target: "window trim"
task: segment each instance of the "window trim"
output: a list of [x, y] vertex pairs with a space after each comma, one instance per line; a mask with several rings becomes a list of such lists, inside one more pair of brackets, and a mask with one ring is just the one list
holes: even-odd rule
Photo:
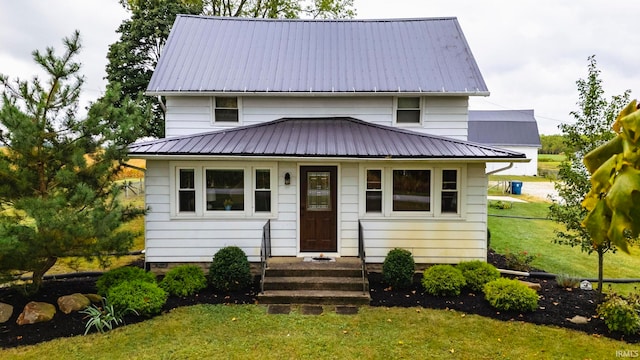
[[[359, 171], [359, 185], [362, 190], [359, 194], [359, 216], [364, 219], [387, 219], [391, 218], [402, 219], [462, 220], [466, 218], [466, 204], [462, 201], [466, 195], [467, 177], [466, 164], [461, 163], [449, 164], [428, 164], [421, 165], [413, 163], [402, 163], [384, 166], [377, 166], [372, 163], [360, 164]], [[430, 211], [393, 211], [393, 170], [431, 170], [430, 198], [431, 196]], [[457, 170], [458, 192], [458, 209], [457, 213], [446, 213], [441, 211], [441, 205], [443, 170]], [[366, 211], [367, 174], [367, 170], [382, 170], [382, 212], [378, 213]]]
[[[258, 218], [263, 219], [276, 218], [278, 213], [278, 191], [279, 183], [277, 162], [259, 162], [243, 164], [215, 161], [170, 161], [170, 173], [169, 186], [170, 190], [169, 205], [171, 210], [169, 218], [176, 219], [217, 219], [240, 218]], [[206, 210], [206, 170], [244, 170], [244, 210], [229, 211], [223, 210]], [[195, 212], [178, 212], [179, 169], [193, 169], [195, 176], [196, 205]], [[271, 212], [255, 212], [255, 170], [270, 170], [271, 202]]]
[[[421, 127], [423, 126], [425, 110], [425, 102], [424, 97], [420, 96], [397, 96], [393, 98], [393, 125], [400, 127]], [[419, 101], [419, 106], [417, 110], [419, 111], [419, 121], [415, 123], [398, 122], [398, 109], [399, 111], [398, 102], [398, 98], [417, 98]]]
[[[371, 215], [371, 214], [378, 215], [384, 214], [385, 208], [385, 189], [384, 189], [386, 181], [385, 182], [384, 176], [385, 172], [383, 167], [364, 167], [364, 187], [363, 185], [364, 192], [364, 213]], [[370, 191], [379, 192], [381, 197], [381, 210], [378, 212], [371, 212], [367, 211], [367, 193]], [[376, 171], [380, 171], [380, 189], [369, 189], [368, 186], [368, 178], [367, 178], [369, 170]]]
[[[230, 96], [220, 95], [218, 96], [212, 96], [210, 102], [211, 120], [213, 125], [220, 126], [233, 126], [233, 127], [237, 126], [242, 125], [243, 121], [242, 110], [242, 97], [238, 96]], [[235, 97], [237, 100], [238, 122], [222, 121], [216, 121], [216, 97]]]

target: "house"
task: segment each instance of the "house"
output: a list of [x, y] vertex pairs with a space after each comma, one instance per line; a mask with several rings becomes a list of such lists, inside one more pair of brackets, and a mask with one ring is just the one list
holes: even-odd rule
[[[468, 140], [523, 153], [530, 162], [514, 163], [512, 167], [495, 173], [499, 175], [517, 175], [536, 176], [538, 172], [537, 154], [541, 144], [536, 120], [534, 116], [534, 110], [474, 110], [469, 112]], [[486, 171], [491, 172], [508, 167], [510, 163], [488, 163]]]
[[145, 219], [146, 261], [152, 270], [176, 263], [208, 263], [220, 248], [232, 245], [242, 247], [251, 262], [259, 262], [265, 225], [269, 224], [270, 254], [279, 257], [354, 257], [360, 255], [359, 246], [366, 248], [366, 262], [381, 263], [389, 250], [398, 247], [411, 250], [417, 263], [456, 263], [463, 260], [486, 259], [487, 241], [487, 163], [526, 161], [524, 154], [467, 141], [469, 96], [488, 96], [489, 92], [456, 18], [385, 20], [279, 20], [184, 16], [177, 18], [147, 90], [149, 96], [166, 96], [166, 138], [132, 145], [130, 156], [147, 160], [146, 204], [150, 209]]

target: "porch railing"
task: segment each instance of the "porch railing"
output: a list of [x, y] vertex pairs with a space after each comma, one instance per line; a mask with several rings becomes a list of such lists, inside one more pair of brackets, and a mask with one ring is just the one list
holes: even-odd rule
[[362, 275], [362, 279], [363, 293], [365, 294], [367, 293], [366, 278], [366, 256], [364, 242], [363, 233], [363, 229], [362, 225], [360, 221], [358, 221], [358, 256], [361, 261]]
[[261, 289], [261, 293], [264, 293], [264, 282], [266, 273], [267, 261], [271, 256], [271, 243], [270, 224], [270, 220], [267, 220], [266, 224], [263, 226], [263, 230], [261, 248], [261, 278], [260, 283]]

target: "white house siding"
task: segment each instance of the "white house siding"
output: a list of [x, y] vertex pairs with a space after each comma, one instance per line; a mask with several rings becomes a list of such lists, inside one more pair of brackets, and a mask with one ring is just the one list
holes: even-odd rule
[[[496, 175], [513, 175], [536, 176], [538, 173], [538, 147], [512, 146], [499, 146], [502, 148], [526, 154], [526, 159], [530, 159], [531, 161], [527, 163], [514, 163], [510, 169], [504, 170], [496, 173]], [[487, 163], [486, 170], [487, 172], [491, 172], [501, 168], [505, 168], [510, 163]]]
[[[487, 202], [486, 198], [487, 182], [483, 164], [470, 164], [465, 167], [466, 179], [461, 181], [463, 201], [461, 218], [400, 219], [396, 217], [369, 219], [360, 215], [361, 184], [359, 163], [345, 162], [341, 164], [323, 162], [322, 165], [337, 165], [339, 170], [338, 246], [340, 256], [357, 256], [358, 242], [358, 221], [362, 218], [368, 263], [382, 263], [389, 250], [399, 246], [412, 252], [417, 263], [456, 263], [463, 260], [476, 259], [486, 260]], [[195, 217], [186, 219], [171, 215], [171, 173], [180, 162], [148, 160], [146, 179], [146, 205], [150, 208], [145, 221], [146, 243], [146, 261], [150, 263], [169, 263], [210, 262], [214, 254], [222, 247], [234, 245], [243, 249], [253, 263], [259, 261], [262, 229], [267, 219], [248, 216], [240, 218]], [[277, 166], [277, 213], [271, 220], [272, 256], [299, 256], [298, 232], [298, 171], [300, 165], [309, 165], [311, 163], [279, 162]], [[291, 185], [284, 185], [284, 176], [288, 172], [291, 177]]]
[[[241, 98], [240, 125], [249, 125], [271, 121], [286, 117], [352, 117], [373, 123], [389, 126], [394, 126], [394, 98], [390, 96], [372, 96], [368, 97], [358, 96], [326, 97], [327, 96], [309, 97], [246, 96]], [[422, 126], [406, 126], [410, 130], [465, 140], [467, 139], [468, 97], [434, 96], [436, 97], [426, 97], [423, 103]], [[181, 136], [229, 128], [228, 124], [221, 126], [214, 124], [211, 111], [212, 98], [208, 96], [175, 96], [167, 98], [166, 137]]]
[[486, 261], [487, 207], [487, 180], [484, 170], [484, 164], [469, 164], [466, 169], [466, 181], [461, 184], [464, 188], [462, 196], [467, 199], [462, 201], [464, 207], [462, 218], [395, 219], [391, 218], [362, 220], [367, 262], [372, 263], [382, 263], [387, 253], [392, 249], [397, 247], [408, 250], [413, 254], [415, 262], [420, 264], [437, 263], [457, 263], [461, 261], [477, 259]]

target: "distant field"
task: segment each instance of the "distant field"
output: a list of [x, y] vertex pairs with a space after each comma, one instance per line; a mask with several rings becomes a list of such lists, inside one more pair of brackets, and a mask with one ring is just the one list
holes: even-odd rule
[[542, 177], [546, 178], [555, 179], [557, 176], [560, 163], [565, 160], [565, 156], [560, 154], [538, 154], [538, 174]]

